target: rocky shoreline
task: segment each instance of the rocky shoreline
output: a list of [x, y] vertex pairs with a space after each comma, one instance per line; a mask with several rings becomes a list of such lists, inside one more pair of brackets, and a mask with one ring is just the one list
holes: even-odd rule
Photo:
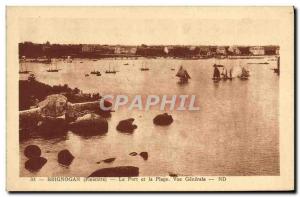
[[[69, 98], [63, 93], [58, 94], [48, 94], [42, 102], [37, 103], [35, 108], [24, 110], [19, 112], [19, 122], [20, 140], [25, 139], [33, 135], [37, 135], [46, 139], [57, 136], [64, 135], [69, 131], [81, 136], [90, 136], [103, 135], [108, 132], [109, 122], [108, 124], [108, 119], [111, 115], [111, 111], [101, 111], [99, 105], [99, 100], [91, 101], [87, 98], [87, 102], [79, 103], [73, 103], [69, 102]], [[47, 164], [47, 158], [42, 157], [42, 151], [38, 146], [31, 144], [25, 148], [24, 154], [28, 159], [25, 163], [25, 167], [28, 171], [35, 172], [40, 170], [43, 166]], [[139, 168], [134, 166], [115, 166], [117, 167], [105, 168], [100, 168], [89, 175], [89, 177], [101, 177], [112, 176], [116, 177], [129, 176], [139, 176]], [[117, 132], [131, 134], [139, 127], [133, 123], [135, 119], [129, 118], [124, 120], [120, 120], [116, 128]], [[72, 161], [77, 158], [68, 149], [62, 149], [57, 156], [57, 162], [62, 165], [67, 166], [72, 165]], [[173, 121], [172, 116], [166, 113], [162, 113], [153, 118], [153, 124], [160, 126], [169, 126]], [[145, 151], [139, 153], [131, 151], [130, 156], [135, 156], [139, 155], [144, 161], [147, 161], [149, 157], [149, 153]], [[112, 157], [96, 162], [99, 163], [113, 163], [117, 158]], [[32, 81], [27, 84], [35, 86], [40, 82]], [[39, 86], [50, 90], [50, 86], [40, 84]], [[48, 93], [52, 93], [52, 91], [44, 91], [44, 94]], [[105, 105], [111, 105], [108, 101]]]

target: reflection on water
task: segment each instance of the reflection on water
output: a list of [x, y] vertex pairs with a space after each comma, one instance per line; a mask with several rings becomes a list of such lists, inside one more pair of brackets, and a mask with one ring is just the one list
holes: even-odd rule
[[[168, 60], [164, 59], [132, 60], [100, 60], [96, 61], [84, 60], [75, 60], [71, 63], [59, 63], [58, 67], [62, 69], [59, 73], [46, 73], [47, 65], [29, 63], [29, 69], [36, 75], [37, 79], [50, 85], [67, 84], [72, 88], [77, 87], [87, 93], [114, 94], [124, 94], [130, 96], [137, 94], [146, 95], [152, 94], [161, 95], [184, 94], [189, 95], [194, 94], [197, 98], [196, 105], [200, 107], [200, 111], [179, 111], [167, 112], [173, 115], [174, 122], [169, 126], [162, 127], [153, 125], [153, 118], [162, 112], [155, 108], [148, 111], [129, 111], [125, 108], [121, 108], [108, 119], [109, 127], [108, 132], [104, 135], [84, 136], [68, 131], [62, 137], [48, 138], [37, 136], [29, 136], [21, 142], [20, 154], [21, 176], [87, 176], [98, 168], [115, 166], [128, 165], [140, 167], [140, 176], [149, 176], [166, 175], [170, 172], [187, 175], [279, 175], [279, 139], [278, 110], [279, 77], [270, 69], [276, 67], [276, 61], [271, 61], [267, 64], [246, 64], [250, 62], [266, 62], [268, 58], [259, 60], [216, 60], [212, 59], [202, 60]], [[212, 66], [216, 61], [228, 68], [233, 68], [235, 74], [239, 72], [239, 65], [246, 66], [251, 75], [248, 81], [242, 81], [236, 78], [231, 81], [221, 81], [215, 84], [211, 79], [213, 70]], [[23, 168], [26, 160], [22, 153], [25, 147], [30, 144], [35, 144], [41, 146], [42, 154], [48, 161], [40, 171], [33, 174]], [[134, 118], [138, 128], [130, 135], [116, 131], [116, 127], [120, 120]], [[57, 153], [63, 149], [68, 149], [76, 157], [68, 168], [60, 166], [57, 161]], [[181, 86], [177, 84], [176, 72], [180, 65], [184, 66], [192, 77], [187, 85]], [[149, 152], [149, 157], [146, 162], [140, 157], [133, 157], [128, 153], [144, 151]], [[113, 75], [104, 74], [110, 61], [115, 70], [121, 71]], [[117, 158], [114, 162], [97, 164], [98, 161], [113, 157]], [[87, 78], [85, 75], [95, 69], [101, 72], [102, 76], [91, 75]], [[146, 72], [141, 72], [140, 68], [143, 62], [151, 69]], [[175, 71], [170, 70], [175, 67]]]

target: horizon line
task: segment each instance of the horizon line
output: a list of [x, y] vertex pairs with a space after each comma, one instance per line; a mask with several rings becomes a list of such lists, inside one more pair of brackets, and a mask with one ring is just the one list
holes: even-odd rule
[[58, 44], [63, 45], [90, 45], [115, 46], [140, 46], [144, 45], [149, 46], [275, 46], [279, 47], [281, 45], [277, 44], [266, 44], [260, 45], [256, 44], [144, 44], [146, 43], [138, 44], [116, 44], [98, 43], [61, 43], [53, 42], [53, 43], [49, 41], [42, 42], [24, 41], [20, 42], [17, 43], [19, 44], [26, 43], [41, 44], [45, 44], [48, 42], [49, 42], [50, 45]]

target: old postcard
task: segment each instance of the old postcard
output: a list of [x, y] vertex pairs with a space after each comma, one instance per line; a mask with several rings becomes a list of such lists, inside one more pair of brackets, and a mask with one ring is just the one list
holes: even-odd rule
[[7, 191], [255, 191], [294, 190], [294, 7], [7, 7], [7, 180]]

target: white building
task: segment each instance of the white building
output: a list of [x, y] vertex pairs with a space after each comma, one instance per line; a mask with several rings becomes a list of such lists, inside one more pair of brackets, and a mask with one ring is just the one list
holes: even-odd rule
[[249, 48], [250, 53], [252, 53], [252, 55], [264, 55], [265, 53], [264, 47], [260, 46], [254, 46]]

